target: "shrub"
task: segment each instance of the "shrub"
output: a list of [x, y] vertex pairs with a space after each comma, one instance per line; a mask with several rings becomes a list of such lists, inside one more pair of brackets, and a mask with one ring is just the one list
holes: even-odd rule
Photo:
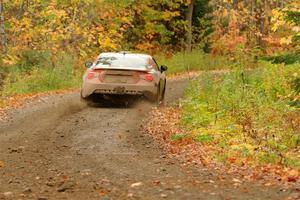
[[51, 52], [47, 51], [27, 50], [26, 50], [22, 52], [18, 63], [14, 66], [12, 67], [16, 68], [14, 69], [20, 72], [30, 73], [34, 68], [52, 68], [53, 62], [52, 64], [51, 58], [53, 57]]
[[274, 64], [279, 64], [283, 63], [287, 65], [294, 64], [298, 62], [299, 64], [300, 62], [300, 51], [297, 51], [293, 53], [287, 53], [280, 55], [265, 57], [262, 58], [263, 60], [270, 61]]
[[5, 67], [3, 63], [1, 63], [1, 58], [0, 60], [0, 90], [1, 92], [4, 82], [4, 81], [8, 74], [8, 68], [6, 66]]

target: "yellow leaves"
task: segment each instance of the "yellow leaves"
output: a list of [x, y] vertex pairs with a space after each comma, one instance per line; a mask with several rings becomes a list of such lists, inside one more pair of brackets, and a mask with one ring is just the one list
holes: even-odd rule
[[[101, 48], [107, 50], [117, 50], [120, 46], [120, 36], [118, 34], [114, 35], [108, 34], [107, 35], [104, 33], [100, 33], [99, 36], [98, 41], [100, 45]], [[115, 38], [114, 40], [113, 37], [115, 36], [118, 36], [116, 37]], [[114, 30], [113, 32], [115, 32]]]
[[178, 16], [180, 16], [180, 12], [178, 11], [167, 11], [163, 12], [163, 18], [165, 21], [169, 21], [175, 17]]
[[221, 11], [221, 16], [223, 17], [227, 17], [229, 14], [227, 10], [225, 9]]
[[279, 28], [281, 26], [285, 24], [284, 17], [284, 13], [277, 9], [273, 9], [275, 10], [272, 10], [272, 17], [273, 15], [272, 20], [273, 24], [272, 28], [271, 28], [273, 32], [276, 32]]
[[299, 36], [300, 34], [300, 27], [295, 23], [291, 20], [288, 20], [288, 16], [287, 12], [298, 12], [300, 8], [300, 4], [298, 3], [291, 3], [290, 5], [282, 9], [274, 9], [272, 12], [272, 24], [273, 22], [272, 31], [275, 32], [276, 32], [280, 30], [283, 30], [285, 35], [281, 37], [280, 43], [283, 44], [288, 45], [293, 43], [293, 37], [295, 36]]
[[88, 56], [88, 55], [84, 50], [80, 49], [79, 48], [80, 54], [80, 56], [84, 58], [87, 58]]
[[130, 18], [123, 16], [125, 17], [121, 17], [120, 20], [122, 23], [132, 24], [131, 23], [131, 22]]
[[21, 28], [22, 26], [22, 30], [26, 30], [30, 28], [32, 25], [31, 19], [29, 18], [23, 18], [23, 19], [20, 23]]
[[[174, 28], [165, 27], [165, 24], [173, 20], [177, 21], [176, 17], [181, 18], [185, 18], [179, 15], [183, 14], [182, 7], [191, 2], [190, 0], [174, 0], [174, 2], [161, 1], [143, 1], [139, 2], [129, 1], [120, 1], [114, 2], [107, 0], [74, 0], [64, 1], [50, 0], [46, 1], [42, 0], [33, 0], [31, 4], [25, 6], [21, 14], [15, 13], [23, 4], [23, 0], [16, 0], [12, 1], [8, 1], [8, 37], [9, 45], [14, 44], [17, 46], [15, 53], [24, 49], [34, 49], [61, 50], [65, 48], [75, 48], [78, 53], [80, 48], [89, 53], [100, 46], [100, 50], [116, 50], [125, 45], [133, 47], [145, 39], [151, 44], [141, 44], [139, 48], [147, 50], [147, 47], [154, 48], [153, 43], [158, 46], [169, 42], [174, 33], [184, 29], [184, 20], [177, 20], [181, 22], [176, 24]], [[168, 5], [164, 8], [156, 9], [161, 3]], [[124, 41], [125, 35], [129, 41]], [[137, 41], [131, 38], [139, 38]], [[135, 37], [131, 37], [131, 32]]]
[[292, 43], [292, 41], [293, 37], [291, 36], [287, 37], [281, 38], [280, 43], [283, 44], [288, 45]]
[[296, 78], [300, 75], [297, 73], [293, 73], [292, 77], [293, 76], [295, 78]]
[[17, 63], [18, 62], [18, 58], [16, 56], [10, 55], [6, 55], [2, 60], [4, 64], [11, 65], [13, 65]]
[[296, 26], [292, 27], [292, 30], [297, 33], [300, 33], [300, 26]]
[[67, 14], [65, 10], [61, 10], [55, 9], [50, 6], [42, 12], [40, 13], [41, 17], [47, 20], [47, 23], [45, 24], [47, 27], [51, 27], [59, 25], [60, 26], [64, 25], [64, 21], [70, 18]]

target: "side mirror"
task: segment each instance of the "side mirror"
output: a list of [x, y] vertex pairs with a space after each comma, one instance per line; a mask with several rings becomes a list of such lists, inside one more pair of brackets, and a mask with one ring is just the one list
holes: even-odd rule
[[161, 72], [164, 72], [168, 70], [168, 67], [163, 65], [160, 67]]
[[88, 61], [88, 62], [85, 63], [85, 67], [87, 68], [91, 68], [93, 66], [93, 62]]

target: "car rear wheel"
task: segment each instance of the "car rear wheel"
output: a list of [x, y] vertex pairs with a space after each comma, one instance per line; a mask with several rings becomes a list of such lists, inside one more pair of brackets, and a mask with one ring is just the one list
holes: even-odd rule
[[82, 94], [82, 91], [80, 91], [80, 98], [81, 102], [82, 102], [86, 103], [87, 102], [87, 98], [84, 98]]
[[165, 106], [165, 92], [166, 88], [164, 86], [163, 92], [161, 98], [160, 106]]
[[155, 100], [156, 106], [163, 106], [164, 104], [164, 98], [165, 88], [164, 90], [162, 94], [161, 94], [160, 90], [160, 86], [158, 86], [158, 88], [156, 98]]

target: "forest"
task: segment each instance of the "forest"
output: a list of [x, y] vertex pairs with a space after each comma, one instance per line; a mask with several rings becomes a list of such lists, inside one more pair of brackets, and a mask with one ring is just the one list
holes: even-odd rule
[[167, 58], [179, 52], [190, 52], [194, 50], [217, 56], [228, 56], [232, 59], [239, 59], [238, 52], [248, 57], [253, 65], [260, 58], [291, 63], [298, 59], [299, 33], [299, 2], [295, 1], [271, 0], [176, 0], [169, 1], [161, 0], [156, 1], [146, 0], [78, 0], [67, 1], [61, 0], [22, 0], [10, 1], [2, 0], [0, 9], [1, 21], [0, 29], [2, 78], [3, 80], [7, 69], [15, 67], [21, 70], [31, 71], [31, 67], [46, 65], [38, 63], [45, 61], [51, 66], [55, 68], [58, 59], [77, 60], [74, 71], [88, 58], [93, 57], [103, 51], [131, 50], [156, 54], [163, 51]]
[[[214, 159], [224, 162], [233, 157], [241, 157], [251, 162], [280, 164], [289, 167], [300, 168], [300, 15], [300, 0], [295, 0], [13, 0], [0, 0], [0, 107], [5, 107], [9, 98], [18, 95], [24, 95], [63, 89], [79, 88], [85, 61], [95, 58], [102, 51], [129, 51], [153, 54], [159, 62], [170, 66], [169, 75], [193, 71], [206, 71], [198, 80], [192, 83], [183, 101], [181, 123], [185, 128], [186, 134], [173, 135], [173, 138], [191, 137], [204, 145], [214, 145], [218, 147], [211, 152]], [[209, 71], [226, 71], [227, 73], [216, 76]]]

